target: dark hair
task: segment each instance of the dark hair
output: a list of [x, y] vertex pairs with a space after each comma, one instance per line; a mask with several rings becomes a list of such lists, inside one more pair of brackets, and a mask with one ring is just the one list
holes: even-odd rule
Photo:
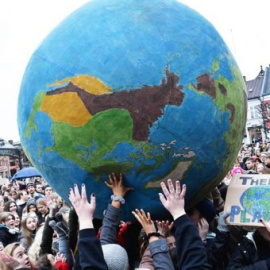
[[16, 208], [16, 212], [18, 213], [18, 207], [15, 201], [8, 200], [10, 201], [5, 202], [4, 207], [4, 211], [9, 212], [10, 212], [10, 206], [12, 203], [15, 204]]

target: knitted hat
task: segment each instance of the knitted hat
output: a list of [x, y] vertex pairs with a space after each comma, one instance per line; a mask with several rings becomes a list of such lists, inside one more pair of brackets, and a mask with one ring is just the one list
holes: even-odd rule
[[104, 244], [106, 245], [102, 245], [102, 248], [105, 260], [109, 270], [127, 270], [129, 265], [127, 252], [126, 251], [124, 248], [117, 244]]
[[214, 218], [216, 214], [216, 210], [214, 205], [211, 201], [207, 199], [204, 199], [195, 205], [195, 206], [203, 217], [206, 219], [209, 224], [210, 224], [213, 219]]

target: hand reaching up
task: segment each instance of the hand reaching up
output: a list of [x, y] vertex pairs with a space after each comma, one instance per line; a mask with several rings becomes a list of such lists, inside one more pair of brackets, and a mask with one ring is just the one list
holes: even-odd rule
[[156, 229], [154, 223], [151, 218], [151, 216], [149, 212], [145, 213], [143, 209], [140, 210], [136, 209], [136, 210], [132, 212], [132, 213], [142, 226], [147, 236], [150, 233], [156, 232]]
[[176, 187], [174, 188], [173, 184], [171, 179], [168, 179], [167, 181], [168, 189], [163, 181], [162, 183], [161, 181], [161, 187], [164, 194], [160, 193], [159, 192], [160, 199], [164, 207], [170, 212], [174, 219], [175, 220], [179, 217], [185, 214], [186, 214], [185, 211], [184, 207], [185, 203], [186, 185], [183, 185], [181, 190], [180, 182], [176, 180]]
[[161, 221], [157, 220], [156, 223], [158, 232], [162, 235], [162, 236], [167, 237], [172, 233], [170, 232], [174, 225], [174, 222], [164, 221], [165, 220]]
[[198, 224], [198, 228], [199, 234], [202, 240], [202, 241], [206, 241], [207, 236], [209, 229], [209, 225], [206, 219], [205, 218], [201, 218]]
[[127, 192], [134, 189], [131, 187], [125, 187], [123, 181], [123, 177], [122, 173], [120, 173], [119, 180], [114, 173], [113, 173], [109, 175], [109, 180], [107, 181], [105, 181], [105, 183], [112, 191], [115, 196], [119, 196], [124, 197]]
[[77, 185], [75, 183], [74, 187], [74, 191], [71, 187], [70, 190], [69, 198], [72, 204], [72, 205], [78, 216], [80, 226], [80, 230], [84, 229], [93, 228], [93, 225], [92, 220], [96, 205], [96, 199], [94, 194], [91, 195], [90, 199], [90, 203], [88, 202], [86, 193], [86, 189], [84, 184], [82, 184], [81, 191], [81, 196]]
[[270, 222], [266, 222], [263, 218], [260, 220], [261, 222], [267, 230], [269, 233], [270, 235]]

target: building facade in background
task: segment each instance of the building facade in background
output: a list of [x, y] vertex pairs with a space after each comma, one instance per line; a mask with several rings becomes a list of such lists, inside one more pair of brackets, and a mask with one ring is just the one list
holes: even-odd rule
[[261, 69], [258, 75], [254, 80], [246, 81], [247, 92], [248, 102], [247, 117], [246, 128], [246, 132], [244, 140], [245, 143], [249, 144], [257, 142], [267, 142], [270, 138], [270, 67], [266, 67], [264, 71], [261, 66]]
[[0, 138], [0, 179], [11, 179], [14, 174], [19, 170], [22, 168], [32, 166], [25, 154], [23, 150], [20, 142], [15, 143], [14, 144], [12, 140], [8, 141], [4, 141], [6, 140]]

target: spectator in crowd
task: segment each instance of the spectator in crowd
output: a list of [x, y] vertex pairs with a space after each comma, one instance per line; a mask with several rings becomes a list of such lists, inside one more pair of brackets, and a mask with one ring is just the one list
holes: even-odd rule
[[252, 158], [248, 158], [245, 163], [245, 164], [247, 168], [247, 171], [246, 169], [245, 173], [250, 174], [257, 174], [256, 169], [256, 164]]
[[21, 244], [25, 249], [27, 252], [33, 241], [36, 233], [37, 227], [37, 225], [35, 219], [28, 214], [27, 216], [22, 219], [21, 226], [21, 231], [20, 242]]
[[18, 207], [18, 212], [20, 216], [22, 216], [23, 210], [26, 207], [28, 199], [28, 195], [26, 191], [27, 190], [22, 190], [18, 192], [18, 201], [17, 199], [16, 203]]
[[18, 241], [19, 234], [19, 230], [15, 227], [15, 219], [12, 213], [8, 212], [1, 212], [0, 215], [0, 243], [1, 241], [4, 247], [7, 246], [7, 245]]
[[234, 167], [231, 171], [231, 176], [233, 176], [237, 174], [243, 174], [246, 172], [240, 167]]
[[37, 211], [38, 221], [38, 226], [39, 226], [45, 223], [46, 216], [47, 216], [49, 212], [48, 207], [46, 202], [43, 198], [39, 198], [41, 199], [38, 199], [36, 203], [37, 205], [38, 213]]
[[43, 198], [43, 195], [40, 194], [36, 192], [35, 188], [35, 184], [31, 182], [30, 181], [27, 185], [28, 198], [31, 199], [33, 199], [37, 201], [39, 198]]
[[258, 163], [256, 166], [257, 173], [259, 174], [263, 174], [265, 167], [263, 164], [264, 163]]
[[1, 264], [2, 264], [1, 269], [6, 270], [18, 269], [19, 270], [29, 270], [33, 269], [31, 263], [27, 254], [25, 251], [25, 249], [21, 246], [19, 242], [15, 242], [11, 244], [10, 244], [5, 247], [4, 251], [5, 252], [0, 254], [0, 257], [2, 261]]
[[11, 200], [10, 200], [4, 204], [4, 211], [14, 213], [12, 212], [17, 212], [18, 214], [18, 207], [15, 201]]
[[[35, 200], [33, 199], [29, 199], [27, 202], [26, 208], [23, 208], [26, 209], [26, 214], [31, 213], [29, 212], [33, 212], [37, 213], [37, 205]], [[25, 212], [24, 210], [22, 211]]]
[[44, 196], [44, 191], [43, 186], [40, 182], [36, 182], [35, 187], [35, 188], [36, 191], [39, 195]]
[[44, 188], [44, 194], [46, 199], [49, 200], [51, 195], [53, 191], [51, 187], [48, 185], [47, 184]]
[[262, 152], [261, 155], [261, 159], [264, 165], [264, 169], [263, 173], [266, 174], [270, 174], [270, 152]]
[[264, 227], [258, 227], [255, 232], [251, 232], [249, 233], [241, 239], [237, 247], [231, 257], [227, 270], [243, 269], [251, 269], [266, 270], [270, 269], [270, 224], [265, 222], [263, 219], [261, 221]]
[[19, 231], [20, 230], [21, 220], [21, 218], [17, 212], [14, 212], [12, 213], [15, 219], [14, 221], [15, 229], [16, 227]]

